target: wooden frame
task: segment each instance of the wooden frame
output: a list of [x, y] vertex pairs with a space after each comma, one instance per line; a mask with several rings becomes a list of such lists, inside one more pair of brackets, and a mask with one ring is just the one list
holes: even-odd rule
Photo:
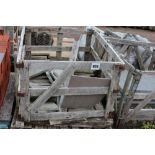
[[[155, 103], [154, 98], [155, 100], [154, 89], [155, 89], [152, 81], [149, 79], [155, 79], [154, 62], [155, 62], [154, 53], [154, 49], [153, 49], [152, 56], [148, 70], [145, 70], [143, 62], [139, 52], [136, 49], [136, 57], [138, 61], [139, 67], [141, 69], [136, 69], [132, 64], [128, 63], [124, 56], [125, 53], [130, 53], [132, 49], [130, 48], [134, 47], [136, 48], [140, 46], [144, 48], [145, 49], [150, 47], [154, 48], [155, 47], [155, 43], [149, 42], [134, 41], [120, 38], [115, 35], [114, 34], [113, 36], [111, 31], [110, 33], [112, 37], [106, 36], [105, 37], [105, 32], [101, 31], [100, 32], [101, 36], [102, 36], [114, 46], [116, 47], [118, 45], [120, 48], [120, 50], [117, 50], [117, 52], [125, 63], [125, 69], [128, 73], [127, 72], [126, 77], [124, 76], [125, 79], [124, 86], [122, 84], [121, 87], [120, 96], [118, 96], [118, 103], [116, 112], [117, 114], [117, 119], [116, 126], [118, 127], [122, 125], [130, 120], [154, 120], [155, 118], [155, 114], [154, 105]], [[147, 81], [147, 85], [149, 85], [151, 89], [147, 90], [149, 88], [145, 88], [146, 83], [144, 83], [144, 80]], [[147, 105], [151, 107], [151, 109], [148, 109]], [[151, 87], [151, 82], [152, 82], [152, 86]], [[97, 31], [99, 32], [98, 28]]]
[[[72, 47], [62, 47], [62, 34], [58, 42], [56, 47], [52, 46], [31, 46], [29, 40], [30, 38], [26, 27], [23, 27], [22, 29], [16, 65], [17, 73], [17, 80], [16, 78], [18, 88], [17, 91], [17, 97], [19, 101], [19, 113], [22, 118], [26, 121], [54, 120], [58, 120], [65, 119], [63, 120], [78, 119], [84, 119], [98, 117], [103, 117], [108, 118], [109, 112], [113, 112], [114, 108], [114, 104], [116, 104], [116, 99], [119, 89], [118, 85], [119, 77], [120, 70], [122, 70], [125, 64], [120, 57], [113, 48], [99, 32], [93, 29], [87, 29], [86, 36], [86, 46], [81, 46], [81, 37], [79, 41], [74, 43]], [[57, 96], [88, 95], [98, 95], [107, 94], [107, 99], [106, 108], [101, 110], [88, 110], [77, 112], [68, 112], [64, 111], [59, 107], [59, 112], [55, 112], [47, 113], [48, 112], [40, 113], [36, 112], [40, 106], [44, 105], [47, 100], [51, 98], [51, 96]], [[74, 72], [78, 71], [83, 72], [91, 72], [94, 70], [92, 67], [94, 63], [99, 66], [98, 70], [101, 70], [102, 74], [105, 72], [105, 74], [100, 76], [100, 78], [107, 78], [111, 81], [109, 86], [103, 87], [82, 87], [68, 88], [68, 83], [70, 79]], [[38, 51], [47, 50], [51, 52], [56, 50], [58, 60], [61, 58], [61, 51], [65, 50], [72, 53], [69, 61], [61, 61], [41, 60], [31, 60], [29, 54], [31, 54], [31, 50], [36, 50]], [[45, 88], [45, 86], [41, 87], [41, 86], [34, 88], [30, 88], [30, 79], [39, 75], [45, 72], [51, 84]], [[53, 82], [49, 77], [49, 72], [53, 69], [63, 69], [63, 73]], [[106, 55], [101, 58], [98, 54], [99, 48], [93, 43], [93, 37], [105, 51]], [[80, 58], [78, 58], [78, 52], [82, 50], [85, 54], [85, 61], [75, 61]], [[29, 101], [31, 97], [38, 97], [33, 103]], [[29, 44], [24, 45], [23, 38]], [[58, 36], [60, 33], [58, 31]], [[64, 85], [62, 88], [62, 83]]]

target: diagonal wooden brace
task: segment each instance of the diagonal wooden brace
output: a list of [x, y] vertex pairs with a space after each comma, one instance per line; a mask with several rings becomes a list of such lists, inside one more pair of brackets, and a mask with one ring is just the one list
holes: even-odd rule
[[49, 99], [52, 95], [53, 94], [57, 91], [61, 84], [65, 82], [68, 77], [72, 75], [76, 67], [76, 65], [74, 62], [72, 63], [68, 66], [66, 68], [63, 72], [51, 86], [41, 95], [29, 106], [28, 110], [31, 111], [35, 111]]

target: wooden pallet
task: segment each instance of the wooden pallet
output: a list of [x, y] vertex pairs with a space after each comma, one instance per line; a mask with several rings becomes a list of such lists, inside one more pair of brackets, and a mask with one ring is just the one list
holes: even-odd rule
[[28, 122], [21, 118], [19, 114], [18, 116], [18, 108], [16, 108], [13, 119], [11, 124], [11, 128], [14, 129], [35, 129], [33, 128], [42, 129], [111, 129], [113, 125], [113, 120], [112, 118], [106, 119], [104, 117], [92, 118], [87, 119], [73, 120], [67, 120], [53, 121], [49, 120], [45, 121], [34, 121]]

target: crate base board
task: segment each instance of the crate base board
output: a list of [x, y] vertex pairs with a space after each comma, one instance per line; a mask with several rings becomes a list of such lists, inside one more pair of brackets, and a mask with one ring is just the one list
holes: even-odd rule
[[16, 109], [11, 126], [11, 128], [20, 129], [32, 129], [36, 128], [45, 129], [74, 129], [78, 128], [89, 129], [108, 129], [112, 128], [113, 122], [113, 120], [111, 119], [104, 120], [106, 119], [102, 117], [98, 118], [92, 118], [80, 120], [70, 120], [52, 121], [35, 121], [27, 122], [22, 119], [18, 114], [18, 109]]

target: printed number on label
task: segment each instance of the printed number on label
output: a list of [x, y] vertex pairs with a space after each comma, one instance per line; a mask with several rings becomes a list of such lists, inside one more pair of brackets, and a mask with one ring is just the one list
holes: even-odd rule
[[100, 68], [100, 63], [98, 63], [94, 62], [93, 64], [92, 62], [91, 69], [92, 70], [99, 70]]

